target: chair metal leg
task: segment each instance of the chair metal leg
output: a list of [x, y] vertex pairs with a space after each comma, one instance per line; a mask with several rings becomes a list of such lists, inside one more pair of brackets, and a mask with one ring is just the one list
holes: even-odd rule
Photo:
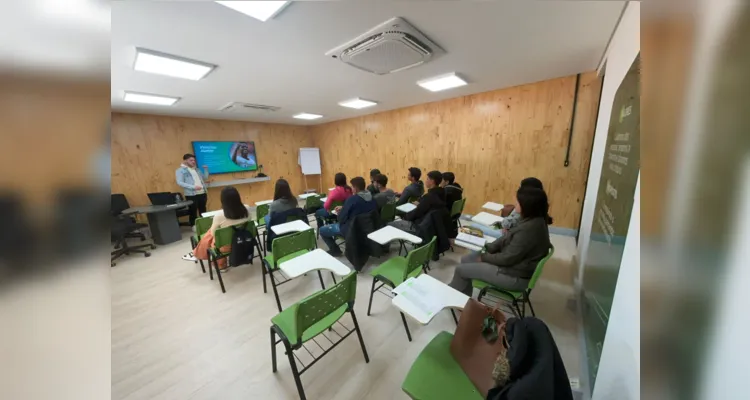
[[262, 273], [263, 279], [263, 289], [264, 293], [267, 293], [267, 285], [266, 281], [267, 269], [266, 262], [264, 259], [261, 264]]
[[271, 345], [272, 367], [272, 372], [277, 372], [276, 348], [275, 334], [275, 330], [273, 326], [271, 326], [270, 331]]
[[223, 281], [221, 272], [219, 270], [218, 260], [214, 260], [214, 264], [217, 277], [219, 281], [221, 287], [222, 293], [226, 293], [225, 287]]
[[213, 270], [211, 267], [211, 265], [213, 261], [213, 256], [212, 258], [209, 254], [209, 261], [208, 259], [209, 266], [208, 266], [210, 278], [210, 280], [213, 280]]
[[283, 340], [286, 350], [286, 354], [287, 354], [292, 371], [299, 395], [301, 400], [306, 400], [306, 398], [299, 374], [294, 356], [293, 351], [287, 340]]
[[269, 276], [273, 290], [275, 298], [277, 305], [278, 311], [281, 312], [283, 311], [281, 306], [280, 299], [278, 294], [277, 287], [275, 280], [271, 271], [269, 271]]
[[403, 313], [404, 312], [399, 313], [401, 314], [402, 321], [406, 331], [407, 337], [410, 342], [412, 341], [411, 335], [409, 330], [405, 316]]
[[516, 311], [519, 318], [523, 318], [524, 316], [519, 306], [517, 301], [515, 299], [513, 302], [513, 306], [514, 306]]
[[[527, 301], [532, 315], [533, 316], [535, 317], [535, 313], [531, 302], [529, 298], [527, 296], [526, 301], [526, 303]], [[525, 305], [524, 307], [524, 313], [525, 311]]]
[[317, 270], [317, 271], [321, 285], [322, 289], [324, 290], [326, 289], [323, 281], [322, 274], [320, 270]]
[[374, 294], [375, 290], [375, 286], [377, 282], [377, 278], [375, 277], [373, 277], [373, 281], [371, 290], [370, 295], [369, 303], [368, 305], [367, 316], [370, 316], [371, 312], [371, 307]]
[[334, 285], [337, 284], [336, 278], [334, 273], [332, 271], [331, 274], [333, 281]]
[[366, 363], [369, 363], [369, 358], [363, 339], [360, 328], [359, 326], [353, 309], [351, 309], [350, 312], [355, 328], [363, 353]]
[[203, 273], [205, 274], [206, 272], [204, 265], [203, 260], [198, 259], [200, 260], [198, 260], [199, 262]]
[[450, 311], [454, 320], [454, 322], [455, 322], [457, 326], [458, 324], [458, 319], [455, 313], [455, 310], [451, 308]]

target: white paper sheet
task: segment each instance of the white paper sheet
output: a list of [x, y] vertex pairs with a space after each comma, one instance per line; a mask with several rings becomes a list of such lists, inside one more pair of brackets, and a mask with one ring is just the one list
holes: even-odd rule
[[406, 203], [402, 205], [397, 207], [396, 208], [396, 209], [403, 212], [407, 212], [407, 213], [417, 208], [416, 207], [416, 206], [410, 203]]
[[472, 235], [467, 234], [460, 231], [455, 239], [455, 240], [460, 241], [466, 242], [472, 244], [476, 246], [483, 247], [487, 241], [486, 239]]

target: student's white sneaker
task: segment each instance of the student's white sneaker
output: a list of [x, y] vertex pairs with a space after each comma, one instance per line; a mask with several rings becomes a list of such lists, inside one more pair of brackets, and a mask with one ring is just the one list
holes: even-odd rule
[[197, 262], [195, 261], [199, 261], [197, 259], [191, 251], [190, 253], [183, 255], [182, 258], [183, 260]]

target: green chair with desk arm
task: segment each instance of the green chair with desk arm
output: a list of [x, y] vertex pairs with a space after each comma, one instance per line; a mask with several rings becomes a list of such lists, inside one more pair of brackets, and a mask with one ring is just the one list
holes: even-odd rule
[[[271, 248], [271, 254], [267, 254], [263, 260], [263, 289], [265, 294], [267, 291], [266, 274], [270, 277], [272, 287], [279, 312], [283, 311], [280, 301], [277, 287], [292, 280], [283, 275], [279, 266], [285, 262], [314, 250], [318, 246], [312, 228], [304, 231], [293, 233], [274, 238]], [[324, 290], [325, 288], [320, 270], [318, 270], [319, 279]], [[280, 274], [284, 280], [280, 281], [275, 277]]]
[[323, 203], [320, 196], [316, 194], [317, 195], [307, 197], [305, 200], [305, 205], [304, 209], [308, 217], [312, 214], [314, 219], [314, 212], [323, 207]]
[[[365, 361], [369, 364], [369, 358], [358, 322], [354, 312], [354, 304], [356, 296], [357, 272], [352, 272], [338, 283], [328, 289], [322, 290], [287, 308], [271, 319], [272, 325], [270, 331], [271, 345], [272, 371], [277, 373], [276, 344], [284, 343], [285, 353], [288, 358], [300, 399], [305, 400], [306, 397], [300, 376], [351, 334], [356, 332]], [[294, 351], [303, 348], [313, 357], [313, 361], [305, 365], [299, 361], [303, 368], [298, 370], [297, 357]], [[314, 342], [323, 352], [316, 358], [304, 345], [310, 341]], [[352, 330], [339, 321], [346, 313], [350, 314], [354, 326]], [[328, 348], [324, 349], [315, 339], [322, 336], [321, 341]], [[330, 343], [330, 348], [322, 339], [323, 337]], [[273, 250], [278, 247], [274, 242]], [[342, 334], [336, 329], [343, 329]], [[339, 325], [334, 329], [335, 324]]]
[[[494, 287], [490, 284], [480, 280], [472, 280], [472, 286], [480, 291], [477, 300], [481, 302], [482, 298], [489, 294], [496, 298], [511, 302], [517, 315], [521, 318], [525, 316], [526, 303], [528, 303], [532, 316], [536, 316], [530, 298], [530, 294], [535, 285], [542, 273], [546, 262], [554, 255], [554, 246], [550, 245], [548, 253], [543, 259], [539, 261], [526, 289], [522, 291], [510, 291]], [[523, 308], [519, 307], [520, 302]]]
[[265, 221], [265, 216], [269, 214], [270, 204], [265, 204], [256, 206], [256, 225], [259, 232], [262, 228], [263, 238], [261, 245], [265, 254], [265, 250], [266, 251], [265, 247], [267, 232], [267, 227]]
[[[221, 251], [221, 247], [230, 246], [233, 244], [234, 229], [243, 226], [256, 239], [256, 245], [257, 255], [254, 255], [250, 262], [252, 264], [255, 257], [263, 257], [259, 243], [260, 238], [254, 221], [247, 221], [246, 223], [217, 229], [214, 233], [214, 246], [208, 250], [209, 258], [209, 265], [210, 279], [213, 280], [213, 271], [215, 271], [221, 287], [222, 293], [226, 293], [226, 291], [222, 276], [219, 269], [218, 260], [226, 258], [231, 254], [231, 250], [225, 252]], [[211, 269], [211, 264], [213, 264], [214, 270]]]
[[[204, 217], [195, 219], [195, 233], [190, 237], [191, 245], [191, 249], [195, 249], [205, 233], [209, 231], [213, 221], [213, 217]], [[203, 273], [206, 273], [205, 267], [202, 260], [199, 259], [195, 262], [199, 262]], [[209, 268], [210, 270], [210, 263]]]
[[[409, 251], [406, 257], [399, 256], [391, 258], [372, 270], [371, 273], [373, 280], [368, 307], [367, 315], [370, 316], [373, 297], [375, 292], [379, 291], [384, 285], [392, 289], [398, 286], [409, 278], [416, 277], [425, 271], [427, 265], [433, 252], [437, 237], [433, 236], [432, 240], [428, 243], [422, 246]], [[412, 338], [405, 317], [402, 311], [401, 317], [409, 342]], [[377, 282], [381, 282], [380, 286], [376, 287]], [[390, 297], [388, 293], [382, 293]]]

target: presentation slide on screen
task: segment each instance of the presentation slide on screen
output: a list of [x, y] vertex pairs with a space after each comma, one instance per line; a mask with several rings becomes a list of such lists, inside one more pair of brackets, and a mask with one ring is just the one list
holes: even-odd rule
[[257, 170], [257, 165], [254, 142], [242, 142], [207, 141], [203, 142], [193, 142], [194, 153], [196, 157], [197, 166], [202, 169], [204, 165], [208, 167], [209, 173], [214, 174]]

